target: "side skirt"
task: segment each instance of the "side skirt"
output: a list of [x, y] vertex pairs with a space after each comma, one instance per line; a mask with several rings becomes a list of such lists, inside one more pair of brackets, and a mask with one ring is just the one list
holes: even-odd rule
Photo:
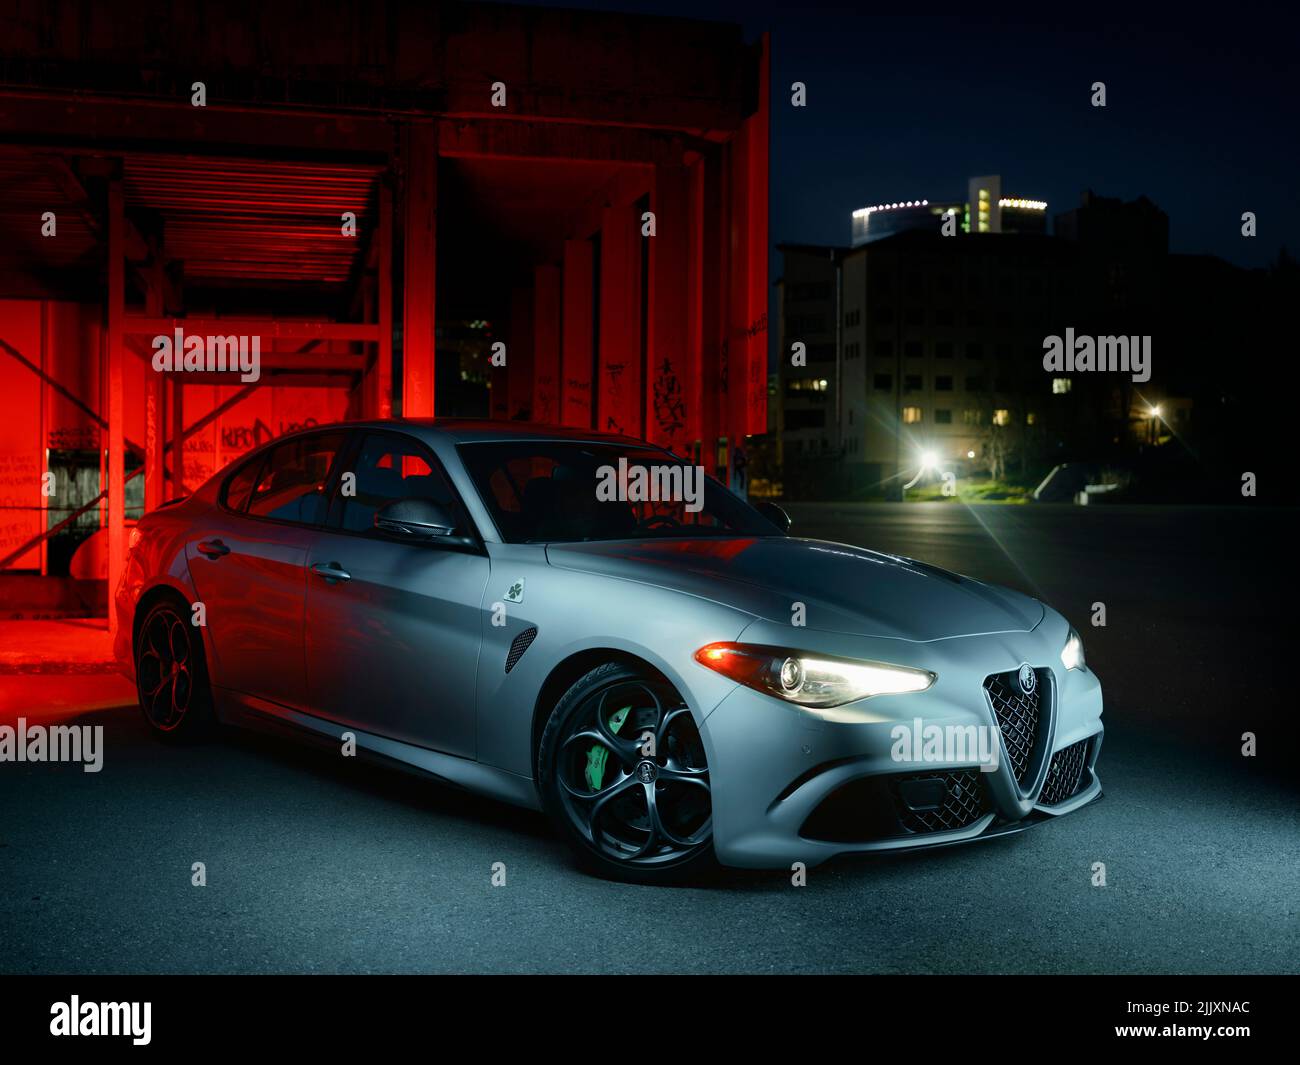
[[281, 735], [291, 739], [337, 750], [345, 733], [354, 735], [358, 753], [371, 761], [539, 812], [542, 804], [532, 779], [474, 761], [367, 732], [244, 694], [214, 687], [218, 716], [223, 724]]

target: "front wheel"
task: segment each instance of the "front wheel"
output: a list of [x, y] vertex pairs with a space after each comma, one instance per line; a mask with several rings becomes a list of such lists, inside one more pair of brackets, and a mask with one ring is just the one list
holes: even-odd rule
[[545, 810], [588, 866], [600, 875], [654, 884], [683, 879], [713, 866], [711, 787], [703, 743], [691, 712], [670, 685], [660, 677], [623, 663], [609, 662], [589, 672], [571, 687], [551, 712], [538, 750], [538, 778]]
[[168, 597], [154, 604], [139, 625], [135, 640], [135, 665], [139, 703], [152, 732], [161, 739], [186, 740], [198, 737], [209, 729], [212, 719], [211, 697], [201, 636], [190, 620], [190, 613], [179, 600]]

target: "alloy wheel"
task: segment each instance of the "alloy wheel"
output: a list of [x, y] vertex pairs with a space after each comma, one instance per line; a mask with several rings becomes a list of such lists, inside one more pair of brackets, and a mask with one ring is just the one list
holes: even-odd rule
[[616, 681], [589, 694], [569, 719], [567, 734], [556, 755], [556, 780], [565, 814], [584, 839], [602, 856], [624, 865], [655, 866], [670, 863], [706, 846], [711, 837], [711, 790], [703, 745], [690, 710], [666, 685], [639, 679]]
[[185, 718], [194, 696], [194, 649], [191, 628], [172, 606], [160, 605], [150, 612], [143, 625], [138, 639], [137, 674], [140, 699], [145, 715], [153, 726], [163, 732], [174, 731]]

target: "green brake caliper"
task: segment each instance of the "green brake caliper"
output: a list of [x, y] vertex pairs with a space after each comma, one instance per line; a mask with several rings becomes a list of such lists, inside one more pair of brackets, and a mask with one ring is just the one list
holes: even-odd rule
[[[585, 773], [586, 781], [592, 791], [598, 791], [602, 784], [605, 766], [609, 753], [608, 749], [602, 745], [596, 744], [589, 750]], [[630, 705], [615, 712], [609, 720], [609, 727], [616, 735], [625, 721], [631, 709]]]

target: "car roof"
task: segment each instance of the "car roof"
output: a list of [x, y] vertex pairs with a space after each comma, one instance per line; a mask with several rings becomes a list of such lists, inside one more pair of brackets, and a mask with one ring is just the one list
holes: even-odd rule
[[519, 421], [495, 421], [482, 419], [426, 418], [393, 418], [389, 419], [368, 419], [336, 423], [331, 426], [316, 426], [316, 430], [324, 428], [385, 428], [436, 434], [449, 438], [455, 442], [473, 442], [550, 439], [557, 440], [594, 441], [649, 446], [646, 441], [628, 436], [575, 427], [563, 427]]

